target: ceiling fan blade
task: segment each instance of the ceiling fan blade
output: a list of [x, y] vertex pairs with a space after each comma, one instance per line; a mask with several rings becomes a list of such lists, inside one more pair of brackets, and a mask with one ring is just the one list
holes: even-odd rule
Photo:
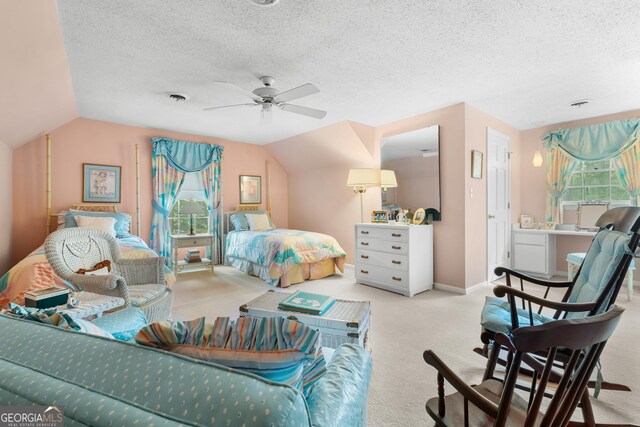
[[227, 88], [231, 90], [249, 97], [255, 100], [260, 102], [264, 101], [264, 99], [250, 91], [227, 82], [221, 81], [214, 81], [213, 83]]
[[212, 107], [204, 108], [205, 111], [218, 109], [234, 107], [247, 106], [255, 107], [259, 104], [251, 103], [245, 103], [243, 104], [237, 104], [221, 106]]
[[312, 108], [291, 104], [286, 104], [282, 103], [284, 104], [279, 104], [279, 106], [282, 110], [311, 117], [317, 119], [321, 119], [325, 117], [327, 113], [324, 111]]
[[279, 102], [285, 102], [300, 98], [314, 94], [321, 91], [315, 86], [309, 83], [297, 87], [283, 92], [281, 92], [273, 98]]

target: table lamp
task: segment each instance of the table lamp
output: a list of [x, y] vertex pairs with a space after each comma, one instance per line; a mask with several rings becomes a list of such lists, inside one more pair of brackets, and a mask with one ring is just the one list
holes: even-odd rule
[[180, 207], [179, 214], [186, 214], [190, 215], [190, 231], [187, 235], [191, 236], [195, 235], [193, 227], [193, 215], [199, 215], [206, 214], [207, 210], [199, 203], [196, 201], [183, 201]]

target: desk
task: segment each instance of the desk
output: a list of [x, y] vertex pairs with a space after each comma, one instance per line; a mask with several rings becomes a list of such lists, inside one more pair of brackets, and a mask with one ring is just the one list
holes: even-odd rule
[[597, 233], [595, 232], [568, 230], [541, 230], [512, 228], [512, 268], [516, 270], [526, 272], [536, 276], [540, 276], [549, 279], [556, 274], [556, 236], [579, 236], [592, 238]]

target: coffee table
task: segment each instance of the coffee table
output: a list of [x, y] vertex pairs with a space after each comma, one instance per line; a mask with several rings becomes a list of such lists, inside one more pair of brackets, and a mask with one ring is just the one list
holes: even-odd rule
[[345, 343], [359, 344], [371, 352], [371, 345], [369, 337], [371, 306], [369, 301], [357, 301], [337, 299], [331, 307], [323, 314], [319, 316], [290, 311], [278, 310], [278, 304], [292, 294], [270, 290], [253, 300], [239, 307], [240, 316], [263, 317], [281, 316], [293, 319], [320, 331], [322, 335], [322, 346], [334, 349]]
[[57, 306], [58, 311], [66, 314], [73, 318], [77, 318], [81, 319], [93, 316], [100, 317], [104, 311], [110, 310], [124, 305], [125, 301], [123, 298], [98, 294], [82, 291], [77, 293], [76, 294], [76, 298], [80, 301], [79, 305], [73, 308], [69, 308], [65, 305]]

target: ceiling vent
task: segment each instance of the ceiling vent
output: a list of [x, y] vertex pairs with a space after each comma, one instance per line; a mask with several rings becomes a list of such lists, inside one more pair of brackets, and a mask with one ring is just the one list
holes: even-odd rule
[[271, 6], [278, 2], [280, 0], [250, 0], [254, 3], [261, 6]]
[[167, 97], [176, 102], [182, 102], [187, 101], [190, 99], [188, 95], [177, 93], [172, 93], [170, 92], [166, 94], [168, 96]]

